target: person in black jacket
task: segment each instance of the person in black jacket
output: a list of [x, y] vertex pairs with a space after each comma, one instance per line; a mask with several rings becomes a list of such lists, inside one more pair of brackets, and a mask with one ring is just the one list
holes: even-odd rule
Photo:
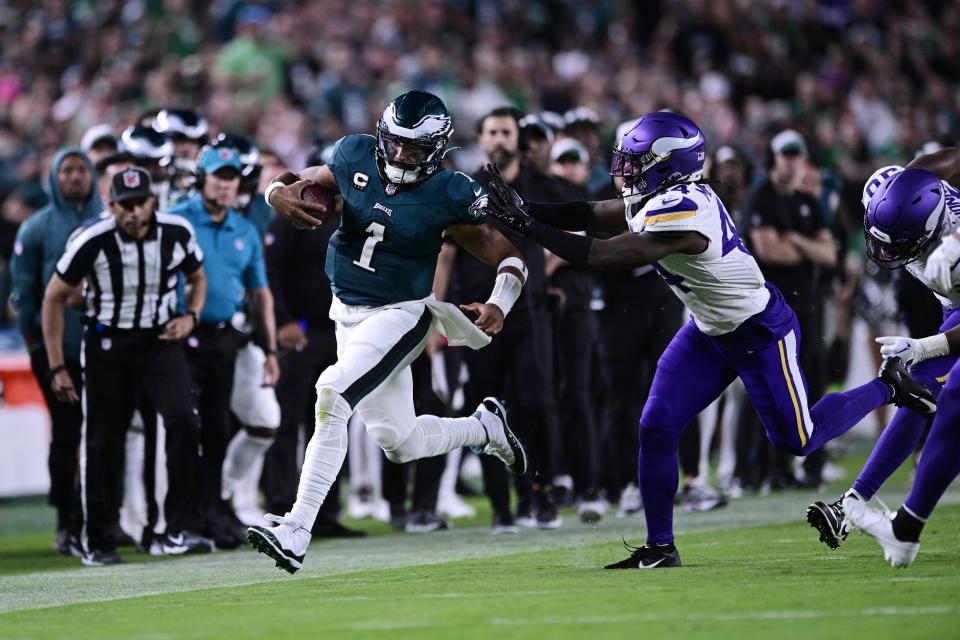
[[[521, 252], [530, 273], [523, 291], [496, 340], [485, 349], [463, 353], [469, 374], [467, 407], [487, 395], [504, 394], [509, 403], [512, 419], [528, 449], [534, 474], [532, 488], [526, 489], [523, 478], [518, 478], [517, 523], [538, 528], [556, 528], [562, 523], [552, 492], [557, 424], [552, 368], [552, 331], [548, 314], [544, 251], [540, 246], [491, 221]], [[489, 161], [497, 163], [507, 180], [526, 198], [536, 201], [561, 202], [565, 197], [556, 180], [520, 160], [518, 114], [511, 107], [496, 108], [478, 122], [478, 140]], [[448, 242], [442, 251], [438, 270], [451, 269], [450, 290], [434, 290], [438, 298], [448, 297], [450, 302], [467, 302], [488, 296], [495, 270]], [[515, 531], [514, 519], [509, 506], [508, 480], [502, 466], [480, 457], [484, 468], [485, 489], [494, 508], [494, 532]], [[521, 381], [524, 393], [513, 392]]]

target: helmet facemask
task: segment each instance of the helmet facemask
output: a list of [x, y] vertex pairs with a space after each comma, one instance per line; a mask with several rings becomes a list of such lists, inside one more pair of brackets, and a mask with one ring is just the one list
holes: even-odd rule
[[440, 100], [431, 94], [413, 91], [399, 97], [388, 105], [378, 123], [376, 153], [379, 166], [385, 179], [393, 184], [409, 184], [424, 180], [436, 173], [441, 166], [453, 128], [446, 108]]

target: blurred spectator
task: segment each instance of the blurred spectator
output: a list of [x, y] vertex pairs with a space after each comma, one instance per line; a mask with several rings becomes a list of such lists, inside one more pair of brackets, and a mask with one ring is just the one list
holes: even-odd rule
[[108, 124], [99, 124], [92, 127], [85, 132], [81, 141], [81, 148], [95, 166], [105, 157], [114, 154], [118, 151], [118, 138], [112, 126]]
[[[51, 485], [48, 502], [57, 509], [57, 550], [63, 553], [75, 552], [78, 547], [70, 542], [79, 535], [80, 517], [74, 502], [77, 455], [83, 417], [79, 403], [65, 401], [55, 395], [51, 387], [52, 376], [41, 325], [41, 310], [44, 293], [71, 234], [82, 224], [99, 216], [103, 206], [94, 188], [94, 166], [78, 148], [65, 148], [57, 154], [50, 169], [50, 184], [51, 203], [23, 224], [17, 235], [11, 267], [14, 298], [18, 316], [18, 326], [30, 353], [31, 367], [44, 396], [51, 417], [52, 429], [49, 462]], [[57, 346], [63, 366], [78, 391], [82, 388], [81, 354], [82, 328], [80, 312], [66, 307], [62, 321], [61, 344]]]
[[[818, 200], [801, 189], [807, 165], [807, 148], [803, 138], [796, 130], [786, 129], [776, 134], [770, 141], [770, 172], [751, 196], [747, 208], [750, 246], [766, 278], [780, 289], [797, 316], [801, 334], [800, 362], [806, 375], [809, 402], [816, 402], [824, 394], [826, 383], [826, 348], [824, 344], [824, 306], [821, 287], [821, 269], [833, 269], [837, 262], [837, 252], [832, 235]], [[818, 485], [820, 464], [813, 466], [809, 456], [806, 467], [813, 483]], [[781, 469], [785, 476], [777, 481], [790, 485], [793, 474]], [[784, 465], [792, 464], [786, 458], [778, 459]], [[757, 446], [765, 446], [761, 439]]]

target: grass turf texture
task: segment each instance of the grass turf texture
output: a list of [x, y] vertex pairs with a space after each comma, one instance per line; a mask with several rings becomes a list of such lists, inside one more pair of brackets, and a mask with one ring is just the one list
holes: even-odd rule
[[[607, 518], [598, 527], [579, 524], [570, 512], [563, 528], [553, 532], [523, 531], [519, 536], [490, 536], [487, 513], [444, 533], [395, 536], [380, 524], [366, 540], [313, 543], [301, 571], [293, 577], [277, 570], [267, 557], [247, 551], [180, 558], [149, 558], [124, 549], [128, 565], [90, 569], [50, 552], [49, 510], [35, 503], [0, 504], [0, 638], [206, 638], [288, 637], [385, 638], [620, 638], [636, 636], [682, 638], [950, 638], [960, 634], [960, 496], [954, 488], [925, 531], [920, 556], [910, 570], [894, 570], [884, 563], [878, 545], [855, 533], [839, 551], [828, 551], [804, 520], [804, 508], [816, 496], [810, 492], [792, 492], [734, 502], [729, 508], [705, 514], [677, 514], [678, 544], [686, 567], [675, 571], [602, 571], [600, 565], [626, 556], [618, 537], [642, 538], [642, 520]], [[897, 505], [907, 476], [903, 473], [883, 498]]]

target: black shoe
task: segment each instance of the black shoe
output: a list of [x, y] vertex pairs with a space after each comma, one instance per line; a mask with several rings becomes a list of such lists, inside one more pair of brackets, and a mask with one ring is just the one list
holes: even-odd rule
[[111, 549], [94, 549], [89, 552], [82, 554], [81, 559], [82, 563], [87, 566], [100, 566], [124, 563], [123, 557], [119, 554], [115, 548]]
[[405, 531], [409, 533], [427, 533], [439, 530], [445, 530], [451, 528], [448, 522], [433, 512], [425, 511], [419, 511], [413, 513], [406, 522]]
[[628, 558], [619, 562], [605, 565], [603, 569], [648, 569], [681, 567], [682, 563], [678, 552], [674, 544], [636, 547], [631, 546], [624, 541], [624, 545], [631, 554]]
[[62, 529], [57, 532], [54, 545], [54, 550], [61, 554], [77, 557], [83, 557], [83, 551], [78, 536], [66, 529]]
[[213, 540], [216, 549], [220, 550], [240, 548], [246, 541], [246, 527], [236, 515], [231, 503], [227, 500], [221, 500], [211, 511], [204, 534]]
[[852, 529], [852, 524], [847, 518], [842, 505], [845, 495], [829, 505], [821, 501], [816, 501], [807, 508], [806, 517], [808, 523], [820, 533], [819, 540], [832, 549], [836, 549], [843, 544]]
[[395, 507], [391, 504], [390, 511], [390, 519], [389, 523], [392, 529], [399, 531], [405, 531], [408, 517], [406, 509], [403, 506]]
[[207, 553], [213, 551], [214, 547], [214, 542], [212, 539], [186, 531], [174, 533], [168, 532], [159, 537], [158, 541], [161, 552], [166, 555], [180, 555], [194, 553]]
[[537, 491], [536, 528], [541, 529], [554, 529], [558, 528], [562, 525], [563, 519], [559, 514], [552, 490], [548, 488]]
[[492, 520], [492, 534], [496, 535], [505, 534], [517, 534], [519, 529], [515, 522], [513, 515], [509, 511], [502, 513], [494, 512]]
[[315, 525], [312, 531], [313, 538], [358, 538], [367, 536], [367, 532], [363, 530], [351, 529], [338, 522], [334, 522], [331, 524]]
[[518, 500], [516, 513], [515, 524], [527, 528], [532, 528], [536, 527], [536, 518], [531, 497], [520, 497]]
[[110, 534], [117, 546], [136, 546], [136, 541], [123, 530], [117, 522], [110, 528]]
[[909, 374], [901, 359], [897, 357], [885, 358], [878, 373], [879, 378], [891, 387], [893, 394], [892, 402], [897, 406], [905, 407], [924, 415], [933, 415], [936, 411], [936, 400], [933, 394], [922, 384], [913, 379]]

